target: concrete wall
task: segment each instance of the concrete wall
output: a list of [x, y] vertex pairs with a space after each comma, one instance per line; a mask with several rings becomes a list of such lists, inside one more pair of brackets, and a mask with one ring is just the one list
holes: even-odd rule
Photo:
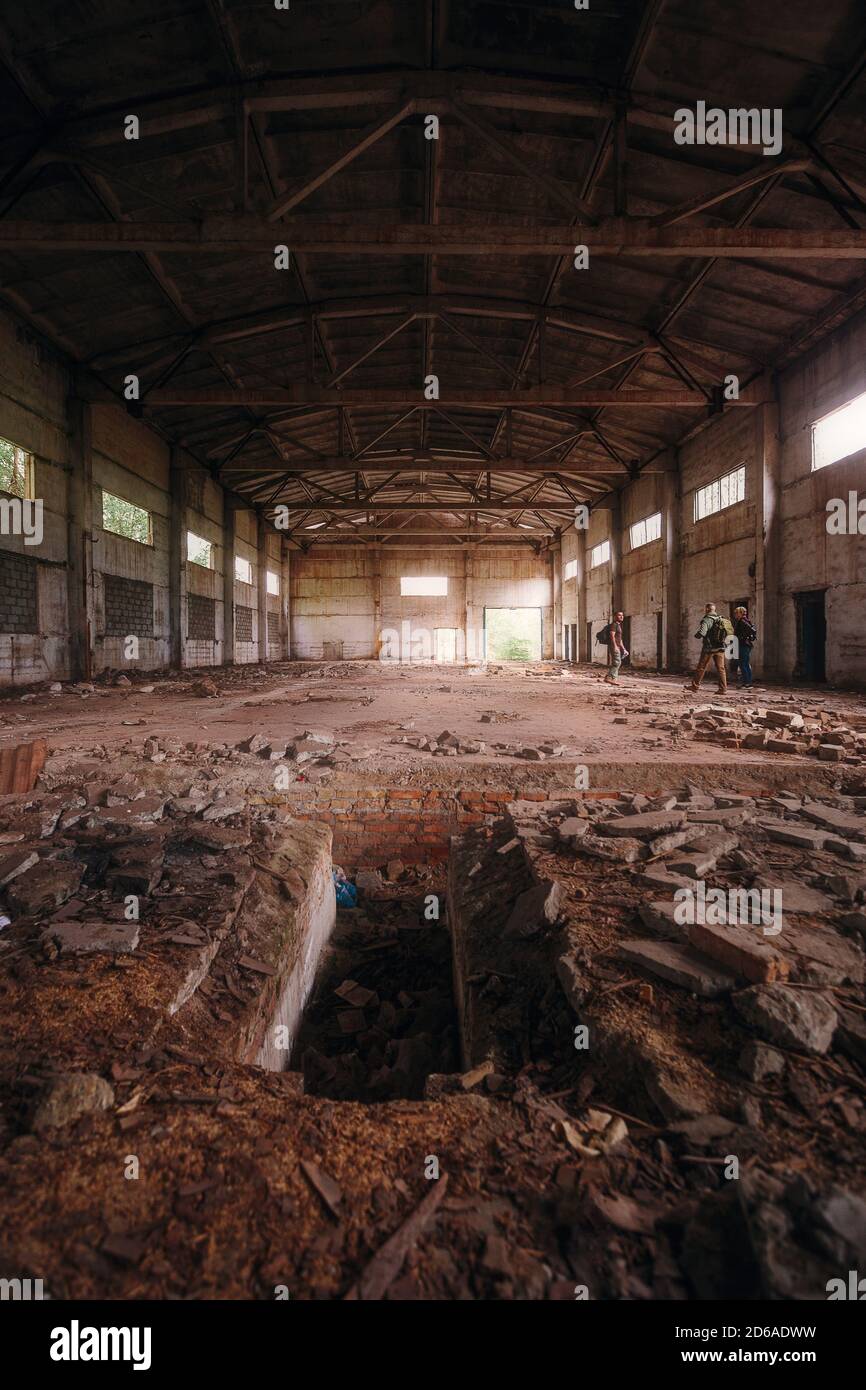
[[[183, 512], [181, 524], [181, 591], [180, 614], [182, 633], [184, 665], [191, 667], [219, 665], [223, 661], [224, 628], [225, 615], [223, 577], [227, 558], [223, 546], [223, 490], [204, 470], [195, 467], [192, 460], [183, 459]], [[204, 599], [213, 604], [214, 639], [192, 636], [189, 629], [189, 595]], [[187, 534], [188, 530], [212, 543], [212, 567], [208, 569], [187, 559]]]
[[[292, 557], [291, 606], [292, 655], [295, 659], [368, 658], [378, 655], [383, 633], [387, 635], [385, 652], [400, 660], [431, 659], [437, 629], [453, 629], [458, 659], [483, 657], [484, 607], [540, 607], [542, 611], [542, 644], [545, 657], [553, 654], [553, 621], [550, 559], [527, 550], [399, 550], [329, 549], [323, 546]], [[448, 578], [448, 593], [442, 597], [402, 597], [400, 580], [403, 575], [442, 575]]]
[[26, 544], [23, 534], [0, 534], [0, 549], [20, 555], [36, 568], [38, 607], [36, 630], [31, 633], [3, 632], [2, 594], [0, 598], [0, 685], [25, 684], [43, 680], [64, 678], [68, 673], [68, 634], [66, 601], [67, 517], [67, 473], [69, 453], [67, 401], [69, 381], [66, 363], [9, 314], [0, 314], [0, 435], [35, 455], [35, 497], [43, 501], [43, 539], [39, 545]]
[[781, 589], [780, 622], [782, 675], [791, 676], [796, 662], [796, 613], [794, 593], [825, 589], [827, 628], [827, 678], [837, 682], [866, 683], [866, 534], [827, 534], [826, 502], [833, 498], [847, 499], [850, 491], [866, 500], [866, 451], [814, 472], [811, 467], [811, 423], [866, 390], [866, 316], [861, 315], [783, 375], [780, 393], [781, 473]]
[[[170, 649], [169, 589], [169, 543], [171, 510], [168, 446], [144, 424], [133, 419], [119, 406], [102, 405], [93, 407], [92, 424], [93, 446], [93, 572], [95, 621], [93, 671], [109, 668], [124, 670], [129, 668], [154, 669], [169, 665]], [[106, 632], [106, 587], [108, 575], [133, 580], [152, 587], [152, 635], [134, 630], [125, 634]], [[151, 512], [152, 542], [149, 546], [102, 529], [103, 489]], [[130, 655], [129, 637], [137, 640], [138, 656]]]

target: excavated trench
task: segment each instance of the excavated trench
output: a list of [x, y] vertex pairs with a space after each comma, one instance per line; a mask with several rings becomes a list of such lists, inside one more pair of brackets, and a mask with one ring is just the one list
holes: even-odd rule
[[305, 1093], [337, 1100], [374, 1102], [422, 1098], [428, 1075], [458, 1071], [460, 1054], [459, 1029], [453, 993], [451, 939], [444, 921], [444, 895], [437, 899], [440, 920], [429, 920], [431, 897], [411, 893], [382, 899], [363, 895], [356, 909], [339, 908], [333, 935], [321, 954], [314, 988], [300, 1025], [291, 1068], [303, 1074]]

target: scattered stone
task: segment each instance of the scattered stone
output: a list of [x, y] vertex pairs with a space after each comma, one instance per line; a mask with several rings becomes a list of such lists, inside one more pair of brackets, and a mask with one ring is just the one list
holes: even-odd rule
[[78, 1072], [65, 1074], [55, 1078], [42, 1096], [33, 1117], [32, 1125], [34, 1130], [40, 1131], [51, 1128], [59, 1128], [75, 1121], [85, 1114], [105, 1111], [114, 1105], [115, 1096], [112, 1086], [96, 1073]]
[[751, 1040], [744, 1045], [739, 1055], [738, 1064], [745, 1075], [755, 1082], [760, 1082], [773, 1075], [781, 1076], [785, 1072], [786, 1060], [783, 1053], [759, 1041]]
[[772, 1042], [818, 1054], [827, 1053], [839, 1020], [836, 1010], [823, 996], [812, 991], [792, 988], [781, 984], [756, 985], [733, 996], [734, 1007], [744, 1021]]
[[546, 925], [554, 925], [558, 920], [562, 911], [563, 892], [562, 885], [554, 880], [545, 879], [522, 894], [517, 898], [505, 927], [504, 936], [510, 939], [520, 939], [533, 936]]

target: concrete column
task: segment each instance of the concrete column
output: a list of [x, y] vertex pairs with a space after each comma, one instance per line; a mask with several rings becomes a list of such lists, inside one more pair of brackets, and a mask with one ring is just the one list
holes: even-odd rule
[[670, 468], [664, 473], [661, 485], [661, 497], [663, 544], [663, 650], [666, 669], [674, 672], [682, 666], [681, 640], [681, 542], [682, 528], [681, 505], [681, 485], [678, 451], [671, 449], [670, 454]]
[[267, 577], [268, 563], [267, 526], [264, 516], [260, 513], [257, 519], [257, 597], [258, 619], [258, 657], [261, 664], [267, 664], [269, 652], [267, 615], [268, 609]]
[[552, 606], [553, 631], [552, 638], [552, 655], [554, 661], [562, 656], [563, 645], [562, 640], [562, 616], [561, 583], [562, 561], [560, 548], [550, 551]]
[[781, 498], [779, 412], [776, 379], [768, 372], [763, 381], [765, 404], [754, 407], [755, 451], [754, 483], [756, 522], [755, 547], [755, 600], [751, 616], [760, 634], [752, 656], [755, 673], [764, 678], [780, 676], [781, 601], [780, 594], [782, 529], [781, 524]]
[[381, 574], [381, 550], [378, 545], [371, 548], [372, 573], [371, 575], [372, 587], [373, 613], [373, 656], [377, 659], [381, 656], [382, 644], [382, 597]]
[[483, 637], [477, 640], [474, 631], [474, 613], [472, 596], [473, 588], [473, 555], [468, 546], [464, 550], [464, 626], [465, 660], [479, 660], [484, 656], [483, 645]]
[[282, 649], [287, 660], [291, 660], [291, 562], [290, 558], [291, 552], [285, 538], [281, 538], [281, 563], [280, 568], [281, 582], [280, 629]]
[[92, 406], [74, 398], [70, 403], [70, 456], [71, 470], [69, 475], [67, 545], [68, 569], [68, 607], [70, 642], [70, 678], [78, 680], [91, 679], [94, 631], [93, 546], [93, 483]]
[[170, 453], [170, 522], [169, 549], [169, 659], [171, 667], [182, 668], [184, 664], [185, 642], [184, 584], [185, 568], [185, 528], [184, 524], [185, 510], [184, 474], [180, 464], [180, 450], [172, 445]]
[[234, 665], [234, 573], [236, 512], [234, 501], [224, 493], [223, 545], [223, 610], [224, 614], [222, 662], [226, 665]]
[[622, 515], [621, 494], [618, 490], [611, 498], [609, 513], [610, 569], [610, 614], [623, 609], [622, 586]]
[[577, 661], [588, 662], [592, 659], [586, 636], [587, 609], [588, 605], [587, 592], [587, 531], [580, 528], [577, 532], [577, 595], [578, 599], [577, 626], [578, 641], [577, 650]]

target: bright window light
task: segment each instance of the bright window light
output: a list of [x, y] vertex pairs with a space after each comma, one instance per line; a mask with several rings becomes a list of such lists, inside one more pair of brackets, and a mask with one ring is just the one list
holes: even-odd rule
[[236, 554], [235, 559], [235, 579], [239, 582], [247, 584], [252, 584], [252, 565], [250, 561]]
[[592, 548], [590, 552], [589, 563], [589, 568], [593, 569], [610, 561], [610, 541], [606, 540]]
[[33, 499], [33, 460], [31, 455], [8, 440], [0, 439], [0, 491], [25, 499]]
[[658, 512], [631, 525], [630, 530], [630, 540], [632, 550], [638, 548], [661, 538], [661, 523], [662, 519], [661, 512]]
[[578, 565], [576, 559], [573, 559], [566, 562], [563, 571], [563, 580], [566, 581], [576, 578]]
[[745, 466], [723, 476], [712, 483], [695, 491], [694, 518], [697, 521], [745, 500]]
[[187, 561], [209, 569], [213, 568], [213, 543], [188, 530], [187, 535]]
[[445, 596], [448, 592], [448, 580], [446, 576], [401, 576], [401, 596]]
[[146, 510], [104, 490], [102, 494], [102, 524], [104, 530], [145, 545], [152, 544], [151, 514]]
[[274, 571], [267, 570], [267, 590], [268, 594], [279, 596], [280, 592], [280, 582], [279, 577]]
[[817, 470], [866, 448], [866, 392], [816, 422], [812, 429], [812, 469]]

